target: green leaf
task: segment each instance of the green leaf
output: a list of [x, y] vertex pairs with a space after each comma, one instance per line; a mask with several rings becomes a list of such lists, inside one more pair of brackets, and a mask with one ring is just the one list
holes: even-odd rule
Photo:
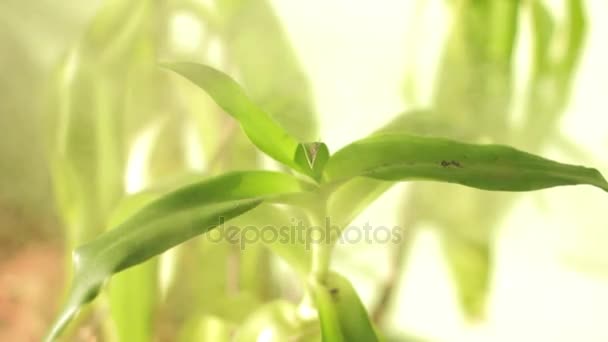
[[457, 236], [447, 227], [440, 232], [441, 245], [445, 256], [444, 260], [448, 264], [450, 272], [456, 286], [460, 303], [468, 317], [477, 318], [477, 319], [485, 317], [486, 305], [486, 301], [490, 284], [491, 270], [492, 261], [490, 248], [490, 244], [486, 241], [476, 241], [461, 236]]
[[323, 341], [380, 341], [370, 320], [366, 310], [358, 296], [355, 290], [347, 279], [335, 273], [328, 274], [325, 284], [314, 281], [311, 285], [315, 302], [318, 308], [323, 337]]
[[329, 151], [326, 145], [320, 142], [314, 142], [310, 143], [301, 143], [296, 150], [295, 161], [303, 170], [310, 170], [311, 177], [317, 181], [321, 180], [323, 169], [329, 159]]
[[549, 47], [553, 37], [554, 27], [553, 19], [550, 13], [542, 1], [531, 1], [531, 7], [534, 48], [534, 73], [546, 72], [551, 66], [551, 62], [549, 52]]
[[[443, 251], [443, 259], [453, 279], [457, 296], [466, 318], [475, 321], [484, 318], [487, 298], [493, 271], [492, 249], [496, 228], [503, 219], [520, 193], [479, 191], [473, 188], [452, 186], [448, 183], [420, 182], [409, 188], [400, 210], [400, 226], [407, 229], [412, 233], [405, 236], [411, 236], [430, 227], [437, 232]], [[408, 255], [405, 251], [406, 259], [401, 259], [402, 265], [407, 263]], [[437, 194], [441, 194], [441, 200], [437, 201]], [[401, 242], [408, 243], [406, 239]]]
[[[168, 92], [161, 92], [158, 86], [161, 82], [147, 82], [148, 87], [133, 87], [144, 75], [159, 74], [165, 78], [167, 73], [160, 73], [149, 53], [158, 39], [149, 29], [152, 8], [147, 1], [138, 0], [127, 2], [119, 0], [110, 0], [103, 3], [77, 43], [72, 46], [57, 68], [57, 74], [52, 85], [53, 93], [49, 100], [55, 104], [47, 106], [51, 118], [56, 121], [56, 128], [52, 135], [57, 143], [52, 145], [53, 178], [62, 203], [61, 213], [68, 238], [65, 248], [70, 251], [80, 244], [90, 240], [108, 227], [118, 226], [108, 222], [110, 211], [125, 191], [123, 181], [131, 135], [134, 131], [128, 122], [136, 121], [138, 125], [149, 122], [141, 117], [149, 118], [159, 113], [159, 103], [165, 104]], [[155, 304], [156, 276], [155, 260], [124, 273], [112, 281], [109, 291], [111, 320], [114, 324], [116, 334], [120, 341], [145, 341], [150, 339], [153, 309]], [[150, 96], [153, 90], [165, 96]]]
[[324, 285], [319, 283], [315, 280], [311, 286], [312, 291], [315, 304], [317, 308], [318, 312], [322, 336], [322, 340], [326, 342], [340, 342], [345, 340], [341, 330], [340, 323], [337, 311], [332, 301], [330, 290]]
[[291, 134], [300, 141], [312, 141], [318, 137], [318, 124], [314, 109], [310, 84], [283, 28], [269, 1], [265, 0], [220, 0], [215, 2], [215, 8], [221, 23], [219, 35], [222, 39], [228, 58], [238, 71], [242, 84], [249, 94], [252, 100], [256, 103]]
[[325, 178], [327, 182], [344, 181], [357, 176], [363, 176], [378, 179], [395, 181], [417, 179], [455, 183], [480, 189], [496, 191], [528, 191], [564, 185], [587, 184], [598, 187], [608, 192], [608, 183], [597, 170], [573, 165], [563, 164], [543, 158], [502, 145], [476, 145], [463, 143], [441, 138], [420, 137], [402, 134], [391, 134], [371, 137], [350, 144], [332, 156], [325, 169]]
[[47, 340], [53, 340], [77, 312], [82, 305], [93, 300], [98, 293], [103, 283], [113, 274], [147, 260], [193, 237], [206, 232], [227, 220], [240, 215], [256, 207], [265, 200], [281, 202], [282, 196], [300, 192], [307, 189], [307, 185], [287, 174], [265, 171], [251, 171], [230, 173], [199, 183], [187, 186], [163, 196], [147, 205], [121, 224], [74, 251], [74, 266], [75, 270], [73, 285], [64, 309], [53, 326]]
[[489, 3], [490, 7], [488, 13], [490, 18], [489, 23], [488, 33], [489, 40], [488, 45], [489, 55], [494, 62], [506, 66], [510, 65], [512, 54], [515, 44], [514, 44], [516, 36], [518, 24], [520, 1], [515, 0], [509, 1], [494, 1]]
[[567, 36], [567, 49], [565, 49], [565, 55], [562, 62], [561, 62], [563, 70], [567, 73], [573, 73], [583, 50], [587, 29], [587, 23], [585, 7], [585, 2], [581, 0], [568, 0], [567, 5], [566, 18], [568, 27]]
[[[300, 157], [296, 162], [296, 152], [301, 147], [299, 142], [257, 105], [251, 101], [239, 84], [223, 72], [202, 64], [190, 63], [170, 63], [163, 66], [185, 77], [207, 92], [212, 99], [227, 113], [234, 117], [239, 123], [248, 137], [259, 149], [278, 161], [294, 169], [311, 176], [320, 172], [318, 166], [303, 163]], [[303, 149], [308, 149], [310, 145], [306, 144]], [[320, 152], [327, 150], [321, 146]], [[323, 163], [313, 163], [321, 165]]]
[[120, 341], [126, 341], [141, 342], [153, 340], [154, 313], [154, 309], [157, 303], [157, 284], [158, 275], [156, 258], [148, 261], [118, 274], [112, 279], [109, 285], [110, 308], [117, 335]]
[[333, 273], [328, 276], [326, 287], [330, 289], [330, 293], [335, 307], [338, 314], [343, 333], [347, 341], [378, 341], [379, 339], [370, 320], [366, 310], [350, 282], [345, 278], [335, 273]]
[[[328, 199], [327, 207], [328, 215], [337, 226], [342, 229], [353, 221], [359, 214], [393, 185], [394, 183], [380, 180], [360, 177], [351, 180], [332, 192]], [[433, 132], [437, 130], [436, 120], [433, 120], [433, 113], [429, 111], [423, 110], [402, 113], [378, 130], [374, 132], [371, 136], [375, 136], [390, 133], [419, 132], [426, 133], [429, 131]], [[444, 126], [441, 126], [442, 131], [446, 130]]]
[[[83, 63], [76, 62], [76, 53], [71, 53], [72, 57], [62, 65], [54, 81], [56, 90], [50, 112], [50, 117], [55, 120], [53, 134], [54, 141], [50, 152], [53, 165], [53, 180], [60, 204], [61, 213], [67, 232], [69, 249], [89, 239], [100, 231], [111, 202], [120, 196], [121, 162], [119, 157], [122, 153], [120, 136], [116, 136], [116, 127], [111, 123], [118, 111], [103, 112], [110, 105], [105, 97], [109, 90], [106, 78], [102, 78], [95, 68]], [[109, 143], [108, 135], [114, 135], [113, 142]]]
[[[152, 259], [118, 274], [111, 279], [109, 286], [109, 294], [111, 318], [116, 329], [116, 333], [120, 341], [148, 341], [152, 340], [154, 310], [157, 304], [158, 289], [157, 285], [158, 273], [158, 263], [156, 259]], [[144, 192], [137, 195], [127, 197], [116, 206], [109, 218], [108, 223], [109, 227], [117, 227], [156, 197], [151, 192]]]

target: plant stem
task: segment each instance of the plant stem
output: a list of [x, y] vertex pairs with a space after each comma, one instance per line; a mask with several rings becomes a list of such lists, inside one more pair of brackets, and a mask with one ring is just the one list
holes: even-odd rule
[[[318, 281], [323, 282], [326, 278], [329, 272], [330, 260], [332, 248], [332, 245], [323, 241], [312, 244], [312, 274]], [[316, 241], [320, 239], [315, 237]]]
[[321, 197], [315, 206], [311, 209], [311, 213], [310, 217], [311, 225], [309, 228], [310, 239], [312, 251], [312, 257], [311, 276], [323, 283], [329, 272], [331, 255], [333, 244], [330, 237], [326, 235], [330, 232], [325, 225], [325, 219], [327, 211], [327, 200], [325, 196], [319, 196]]

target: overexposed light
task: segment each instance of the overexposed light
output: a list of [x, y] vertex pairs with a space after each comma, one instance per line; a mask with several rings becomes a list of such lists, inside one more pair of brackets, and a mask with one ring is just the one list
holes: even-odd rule
[[312, 301], [309, 296], [306, 294], [303, 302], [297, 307], [297, 314], [300, 319], [304, 321], [308, 321], [314, 319], [318, 316], [318, 312], [317, 311], [313, 305]]
[[204, 33], [201, 24], [193, 14], [185, 11], [178, 11], [172, 18], [170, 24], [170, 38], [176, 49], [180, 52], [192, 52], [198, 48]]
[[186, 121], [183, 129], [182, 142], [184, 146], [186, 162], [188, 167], [189, 168], [196, 171], [203, 171], [207, 165], [205, 165], [204, 152], [202, 145], [201, 138], [197, 129], [197, 126], [192, 122]]
[[260, 153], [261, 163], [263, 168], [267, 170], [280, 171], [284, 168], [283, 167], [281, 163], [270, 157], [264, 153]]
[[424, 336], [436, 341], [462, 341], [462, 337], [464, 324], [451, 275], [444, 261], [438, 235], [435, 230], [430, 227], [426, 229], [420, 229], [413, 244], [407, 264], [398, 283], [400, 288], [391, 311], [389, 322], [396, 329], [400, 329], [411, 332], [418, 336]]
[[72, 82], [76, 74], [77, 67], [80, 59], [77, 49], [73, 49], [68, 55], [64, 68], [63, 79], [64, 85], [68, 85], [71, 81]]
[[129, 152], [124, 177], [124, 182], [127, 194], [132, 194], [141, 191], [147, 184], [149, 177], [148, 167], [155, 141], [158, 139], [164, 120], [157, 120], [148, 125], [134, 140]]
[[256, 340], [256, 342], [271, 342], [273, 339], [274, 332], [270, 329], [272, 328], [266, 328], [262, 330], [262, 331], [258, 336]]
[[215, 9], [215, 4], [214, 0], [195, 0], [195, 2], [197, 2], [201, 5], [205, 7], [206, 9], [210, 11], [214, 11]]
[[208, 42], [207, 53], [207, 62], [213, 66], [221, 69], [224, 59], [224, 52], [222, 44], [218, 37], [210, 37]]
[[438, 74], [442, 56], [442, 52], [446, 44], [448, 37], [448, 30], [451, 25], [453, 19], [450, 12], [449, 5], [444, 1], [432, 1], [418, 0], [418, 4], [420, 13], [413, 13], [420, 21], [419, 30], [411, 30], [407, 32], [412, 36], [408, 51], [408, 55], [414, 67], [413, 74], [418, 89], [416, 102], [411, 104], [417, 108], [420, 107], [427, 108], [432, 105], [436, 80], [438, 79]]
[[172, 248], [167, 251], [160, 256], [159, 261], [159, 272], [158, 276], [159, 282], [159, 288], [161, 299], [165, 297], [170, 286], [175, 278], [176, 265], [178, 260], [179, 248]]

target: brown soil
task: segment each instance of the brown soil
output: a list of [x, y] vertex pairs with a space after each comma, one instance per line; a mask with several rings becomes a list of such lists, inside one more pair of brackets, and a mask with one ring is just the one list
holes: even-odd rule
[[12, 341], [19, 342], [40, 341], [44, 335], [55, 313], [63, 292], [63, 261], [61, 249], [57, 246], [41, 243], [33, 243], [9, 253], [2, 253], [0, 260], [0, 341]]

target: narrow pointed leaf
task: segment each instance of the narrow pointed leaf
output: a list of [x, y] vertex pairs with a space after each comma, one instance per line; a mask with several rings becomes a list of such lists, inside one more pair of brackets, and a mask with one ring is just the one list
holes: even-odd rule
[[377, 179], [394, 181], [418, 179], [455, 183], [479, 189], [498, 191], [527, 191], [565, 185], [587, 184], [595, 186], [608, 192], [608, 183], [597, 170], [580, 166], [563, 164], [501, 145], [478, 145], [462, 143], [442, 138], [420, 137], [402, 134], [391, 134], [371, 137], [350, 144], [332, 156], [325, 169], [325, 177], [328, 182], [344, 181], [357, 176], [363, 176]]
[[339, 317], [331, 296], [330, 289], [315, 280], [311, 286], [312, 291], [315, 304], [317, 308], [322, 337], [322, 341], [327, 342], [338, 342], [345, 341], [340, 324]]
[[215, 6], [221, 26], [218, 33], [224, 43], [226, 54], [239, 73], [242, 84], [254, 101], [292, 135], [300, 141], [311, 141], [318, 138], [318, 121], [315, 113], [310, 83], [288, 37], [271, 1], [265, 0], [220, 0], [215, 2]]
[[158, 301], [158, 291], [157, 285], [158, 273], [157, 260], [153, 259], [118, 274], [112, 279], [109, 285], [110, 310], [112, 314], [112, 319], [116, 329], [116, 333], [120, 341], [149, 341], [153, 339], [154, 311]]
[[510, 64], [513, 51], [515, 44], [514, 44], [517, 32], [520, 3], [521, 2], [517, 0], [511, 1], [494, 1], [489, 4], [488, 17], [490, 18], [488, 32], [489, 41], [488, 48], [489, 56], [495, 63], [506, 66]]
[[312, 167], [295, 161], [296, 152], [301, 144], [247, 96], [241, 86], [229, 76], [218, 70], [205, 65], [193, 63], [171, 63], [163, 66], [181, 75], [191, 81], [206, 92], [224, 111], [235, 118], [254, 145], [274, 159], [292, 168], [309, 175], [313, 174]]
[[574, 70], [579, 60], [584, 47], [585, 39], [588, 28], [585, 6], [585, 2], [581, 0], [568, 0], [567, 5], [566, 18], [568, 26], [567, 39], [567, 49], [562, 62], [561, 60], [562, 67], [566, 73], [572, 73]]
[[534, 54], [534, 73], [545, 72], [551, 67], [551, 62], [549, 52], [549, 47], [553, 37], [554, 27], [553, 19], [549, 11], [542, 1], [533, 1], [531, 5], [532, 23], [534, 44], [533, 48]]
[[443, 229], [440, 234], [440, 239], [441, 245], [450, 273], [455, 284], [461, 306], [468, 317], [477, 319], [485, 317], [486, 304], [490, 283], [492, 259], [491, 247], [489, 243], [485, 241], [476, 241], [459, 236], [448, 229]]
[[327, 286], [330, 290], [335, 308], [338, 313], [342, 331], [347, 341], [380, 341], [371, 322], [368, 314], [354, 288], [347, 279], [335, 273], [331, 273], [327, 280]]
[[280, 196], [300, 192], [307, 189], [307, 185], [287, 174], [265, 171], [229, 173], [203, 182], [189, 185], [163, 196], [147, 205], [121, 224], [77, 249], [74, 253], [74, 281], [64, 309], [48, 335], [47, 341], [53, 340], [74, 316], [82, 305], [91, 301], [95, 298], [104, 282], [113, 274], [147, 260], [193, 237], [207, 232], [226, 220], [236, 217], [256, 207], [265, 200], [279, 201]]
[[[158, 302], [158, 288], [157, 284], [158, 274], [158, 260], [152, 259], [122, 272], [111, 279], [108, 286], [111, 317], [116, 335], [120, 341], [148, 341], [152, 339], [154, 319], [154, 310]], [[143, 207], [154, 199], [153, 195], [147, 191], [136, 196], [131, 196], [126, 201], [119, 203], [107, 222], [110, 227], [117, 227]]]
[[379, 341], [378, 337], [370, 320], [367, 312], [356, 292], [348, 280], [341, 276], [335, 273], [331, 273], [327, 278], [325, 283], [317, 283], [312, 284], [315, 301], [318, 307], [324, 341], [333, 341], [337, 340], [352, 341]]

